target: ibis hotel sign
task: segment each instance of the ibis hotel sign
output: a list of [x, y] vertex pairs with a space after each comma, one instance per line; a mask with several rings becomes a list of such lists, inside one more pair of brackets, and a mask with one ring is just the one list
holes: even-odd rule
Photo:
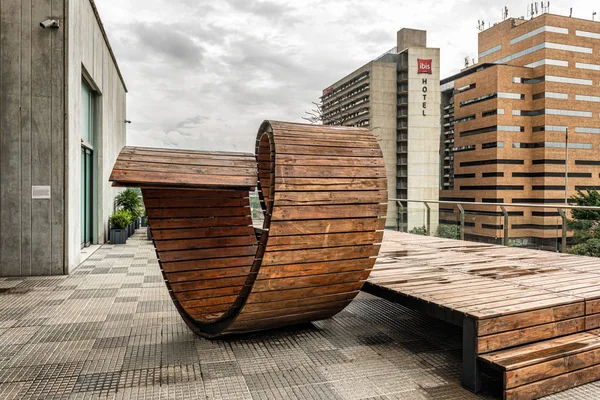
[[418, 59], [418, 74], [432, 74], [432, 59]]
[[[417, 59], [418, 65], [418, 74], [432, 74], [432, 59]], [[427, 78], [422, 78], [422, 93], [423, 97], [422, 108], [422, 116], [427, 116], [427, 102], [428, 82]]]

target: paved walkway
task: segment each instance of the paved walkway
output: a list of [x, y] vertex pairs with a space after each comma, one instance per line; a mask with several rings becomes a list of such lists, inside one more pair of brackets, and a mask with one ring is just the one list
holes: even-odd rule
[[[446, 400], [479, 398], [460, 387], [461, 332], [453, 327], [369, 295], [362, 295], [333, 319], [299, 327], [214, 341], [197, 338], [184, 324], [172, 304], [162, 280], [152, 245], [141, 231], [122, 246], [104, 245], [70, 276], [41, 278], [0, 278], [0, 399], [89, 399], [334, 399], [427, 399]], [[600, 383], [593, 383], [553, 396], [554, 399], [588, 399], [600, 397]]]

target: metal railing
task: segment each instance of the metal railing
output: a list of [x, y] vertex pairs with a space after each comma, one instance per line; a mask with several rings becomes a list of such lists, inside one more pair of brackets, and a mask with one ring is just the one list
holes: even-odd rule
[[504, 221], [502, 229], [503, 231], [503, 244], [509, 246], [509, 217], [508, 208], [527, 208], [550, 209], [556, 209], [562, 221], [562, 229], [561, 252], [566, 252], [567, 248], [567, 239], [568, 233], [567, 214], [566, 210], [579, 210], [600, 211], [600, 207], [586, 206], [577, 206], [565, 204], [540, 204], [518, 203], [499, 203], [477, 202], [468, 202], [429, 200], [393, 199], [387, 200], [395, 202], [398, 207], [397, 216], [398, 230], [400, 230], [402, 216], [408, 208], [405, 204], [412, 203], [419, 203], [425, 205], [426, 219], [426, 223], [425, 227], [427, 232], [431, 233], [431, 204], [444, 204], [456, 206], [460, 213], [459, 225], [460, 239], [465, 241], [465, 211], [464, 206], [480, 206], [500, 208]]

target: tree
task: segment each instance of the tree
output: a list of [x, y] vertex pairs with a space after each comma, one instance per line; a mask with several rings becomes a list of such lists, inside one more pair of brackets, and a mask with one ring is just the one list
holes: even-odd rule
[[[577, 190], [577, 194], [572, 196], [570, 199], [570, 203], [574, 203], [579, 206], [600, 206], [600, 194], [597, 190], [593, 189], [588, 189], [586, 194], [581, 190]], [[588, 210], [572, 210], [572, 218], [579, 220], [596, 221], [600, 221], [600, 211]]]
[[322, 103], [312, 102], [314, 107], [310, 110], [305, 112], [306, 115], [301, 118], [313, 124], [321, 124], [326, 125], [333, 124], [343, 126], [348, 119], [342, 112], [341, 105], [337, 105], [331, 110], [335, 112], [336, 117], [326, 117]]
[[[600, 211], [590, 210], [572, 210], [572, 215], [573, 219], [568, 221], [569, 230], [573, 231], [573, 242], [575, 245], [568, 252], [572, 254], [588, 256], [600, 257]], [[596, 190], [591, 189], [586, 192], [577, 189], [577, 194], [570, 198], [570, 202], [580, 206], [600, 207], [600, 193]]]

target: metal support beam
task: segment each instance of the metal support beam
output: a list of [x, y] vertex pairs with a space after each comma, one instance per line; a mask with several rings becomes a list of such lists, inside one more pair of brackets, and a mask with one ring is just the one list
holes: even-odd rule
[[557, 208], [559, 214], [562, 220], [562, 234], [561, 249], [561, 253], [566, 253], [567, 251], [567, 235], [568, 225], [567, 216], [565, 210], [561, 208]]
[[473, 318], [469, 317], [465, 317], [463, 321], [463, 361], [462, 382], [464, 387], [474, 393], [478, 393], [481, 389], [481, 375], [480, 366], [477, 359], [477, 331], [477, 321]]
[[500, 206], [504, 216], [503, 231], [503, 245], [508, 247], [509, 243], [509, 216], [507, 211], [505, 207], [504, 206]]
[[428, 203], [426, 202], [424, 202], [424, 204], [427, 210], [426, 213], [426, 223], [427, 235], [431, 235], [431, 209]]
[[465, 233], [465, 211], [462, 205], [461, 204], [457, 204], [457, 206], [460, 212], [460, 239], [464, 241]]

